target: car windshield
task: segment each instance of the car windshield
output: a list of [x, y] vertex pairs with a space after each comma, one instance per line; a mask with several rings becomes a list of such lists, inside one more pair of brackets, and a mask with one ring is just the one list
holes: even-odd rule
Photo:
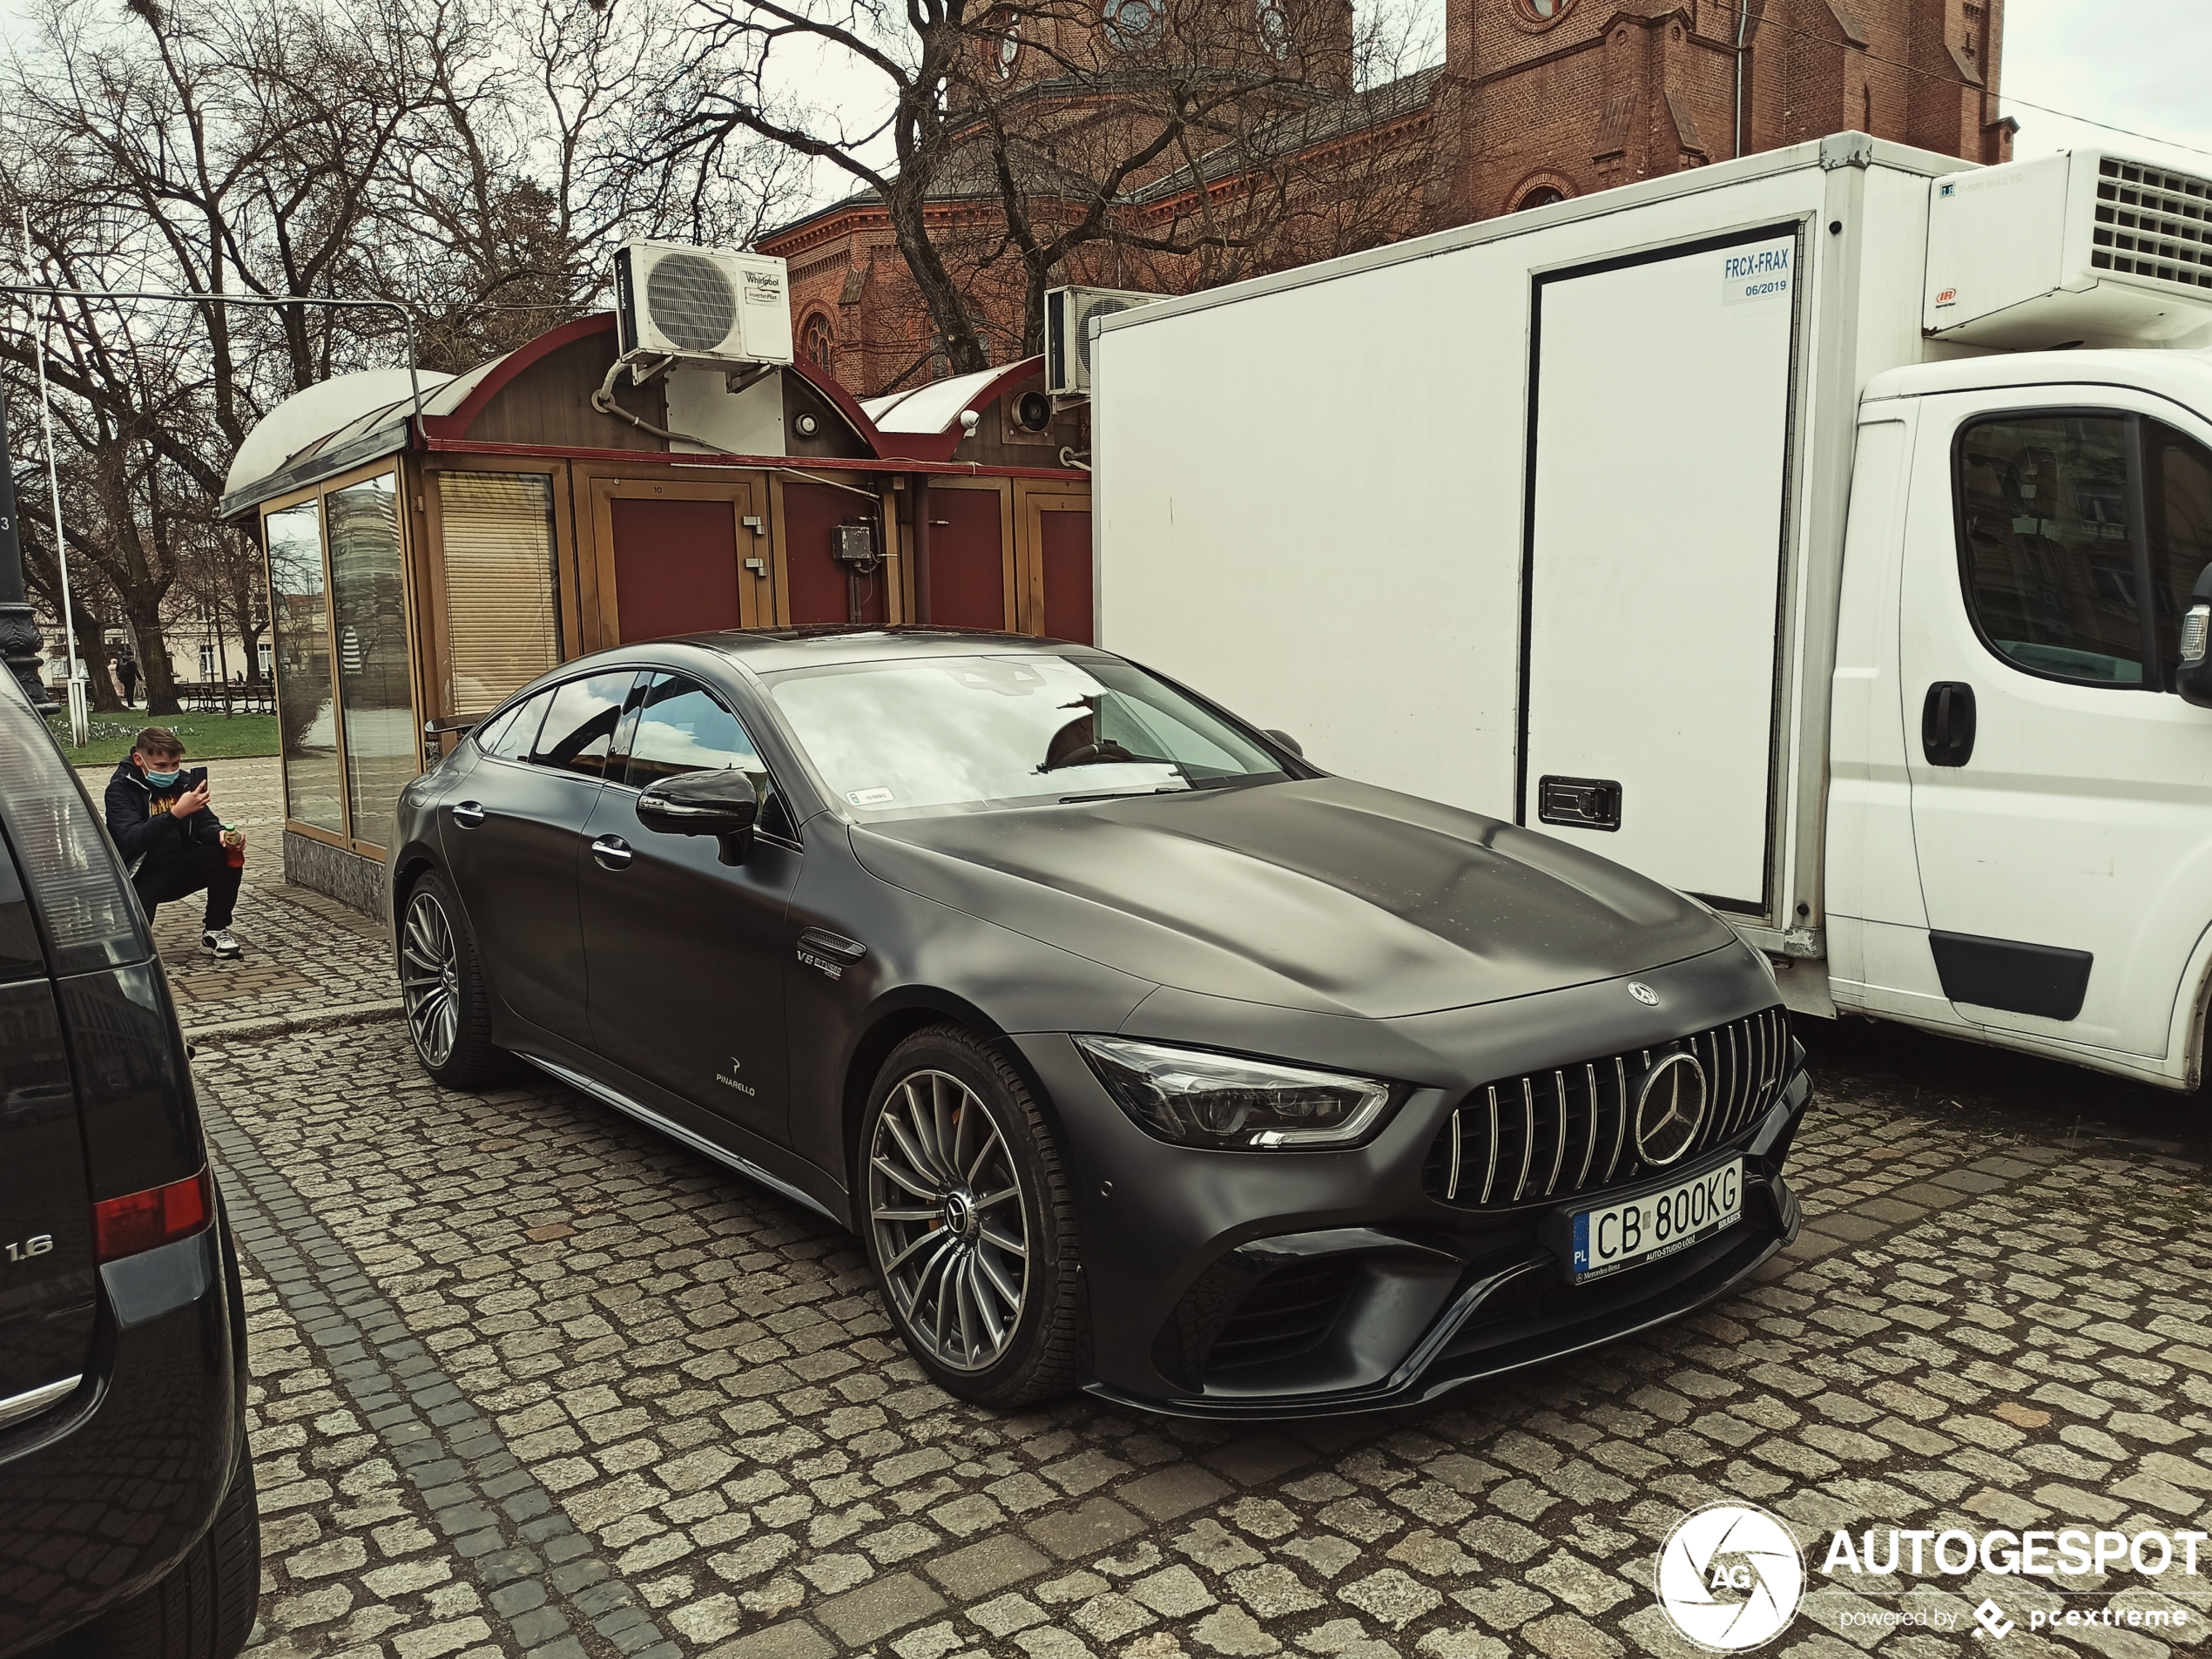
[[826, 665], [766, 677], [777, 705], [815, 766], [840, 801], [862, 813], [880, 814], [1069, 801], [1218, 786], [1285, 776], [1277, 758], [1190, 698], [1134, 666], [1107, 658], [1022, 654], [925, 658]]

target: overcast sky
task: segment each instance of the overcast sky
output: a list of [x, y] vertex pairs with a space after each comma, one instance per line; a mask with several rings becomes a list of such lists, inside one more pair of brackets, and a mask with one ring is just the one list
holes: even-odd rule
[[[2203, 173], [2212, 167], [2212, 0], [2005, 0], [2001, 88], [2005, 107], [2021, 123], [2014, 153], [2024, 156], [2081, 145], [2120, 149]], [[2019, 99], [2156, 136], [2194, 149], [2155, 146], [2025, 106]]]

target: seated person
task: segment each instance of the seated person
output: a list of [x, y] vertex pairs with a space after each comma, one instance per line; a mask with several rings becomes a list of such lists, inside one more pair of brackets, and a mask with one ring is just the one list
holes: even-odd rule
[[209, 792], [205, 769], [185, 770], [183, 742], [172, 729], [151, 726], [138, 732], [132, 753], [118, 765], [105, 790], [105, 813], [108, 831], [132, 873], [132, 882], [150, 923], [158, 905], [204, 889], [207, 892], [202, 946], [219, 959], [239, 958], [242, 948], [229, 930], [242, 877], [243, 831], [225, 831], [208, 807]]

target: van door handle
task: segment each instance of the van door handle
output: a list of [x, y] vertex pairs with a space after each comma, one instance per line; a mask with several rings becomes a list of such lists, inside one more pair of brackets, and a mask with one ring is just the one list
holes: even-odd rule
[[629, 867], [634, 856], [632, 850], [621, 837], [610, 834], [600, 838], [592, 843], [590, 849], [594, 860], [604, 868], [612, 871], [620, 871]]
[[1930, 686], [1924, 702], [1922, 738], [1924, 754], [1931, 766], [1959, 767], [1967, 765], [1974, 748], [1977, 729], [1976, 701], [1972, 685], [1960, 682], [1936, 682]]
[[482, 804], [472, 800], [457, 803], [452, 810], [452, 820], [457, 827], [474, 828], [481, 826], [485, 820], [486, 810]]

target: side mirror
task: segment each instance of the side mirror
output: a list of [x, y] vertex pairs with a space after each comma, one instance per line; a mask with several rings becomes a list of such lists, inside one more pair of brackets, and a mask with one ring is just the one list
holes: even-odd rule
[[2212, 634], [2212, 565], [2208, 565], [2198, 579], [2192, 594], [2191, 604], [2182, 622], [2178, 666], [2175, 689], [2184, 700], [2196, 706], [2212, 708], [2212, 658], [2208, 658], [2208, 636]]
[[1278, 745], [1300, 759], [1304, 759], [1303, 748], [1299, 742], [1289, 733], [1277, 729], [1263, 729], [1264, 735], [1275, 742]]
[[742, 863], [759, 810], [758, 792], [742, 771], [727, 769], [686, 773], [655, 783], [641, 792], [635, 808], [640, 823], [654, 832], [690, 836], [711, 835], [721, 839], [723, 862]]

